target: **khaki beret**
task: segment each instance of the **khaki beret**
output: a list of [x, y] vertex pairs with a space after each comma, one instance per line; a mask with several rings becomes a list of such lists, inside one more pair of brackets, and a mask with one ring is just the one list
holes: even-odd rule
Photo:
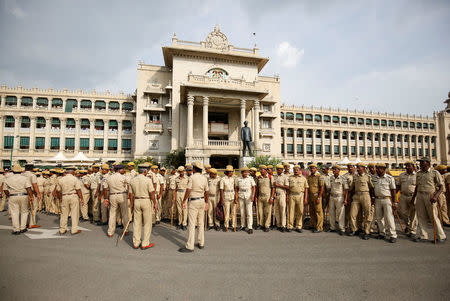
[[186, 169], [182, 166], [179, 166], [177, 170], [177, 171], [181, 172], [185, 170]]
[[251, 171], [257, 172], [257, 168], [255, 167], [251, 167], [250, 170]]
[[273, 165], [267, 165], [267, 169], [273, 169]]
[[199, 161], [195, 161], [193, 164], [193, 166], [199, 169], [203, 169], [203, 166], [201, 162]]
[[368, 164], [367, 167], [375, 167], [376, 165], [377, 164], [372, 162]]
[[260, 166], [259, 164], [259, 169], [267, 169], [267, 166], [262, 164]]
[[276, 167], [277, 169], [281, 168], [282, 170], [284, 168], [282, 164], [277, 164]]
[[217, 174], [217, 170], [215, 168], [211, 168], [210, 171], [210, 173]]
[[164, 171], [168, 170], [164, 167], [161, 167], [160, 170], [163, 171], [164, 169]]
[[258, 177], [262, 175], [261, 174], [260, 172], [256, 172], [256, 176]]
[[366, 164], [362, 162], [359, 162], [359, 164], [358, 162], [356, 166], [361, 167], [366, 167]]
[[41, 173], [44, 175], [50, 175], [50, 171], [46, 170], [45, 170]]
[[78, 172], [82, 174], [86, 174], [87, 172], [88, 171], [83, 169], [78, 171]]
[[231, 171], [231, 172], [234, 171], [233, 166], [231, 165], [227, 165], [225, 171], [228, 171], [226, 172]]
[[67, 169], [65, 170], [76, 170], [76, 167], [74, 166], [70, 166], [65, 168]]
[[245, 166], [240, 169], [242, 172], [245, 171], [249, 171], [249, 168], [246, 166]]
[[314, 163], [313, 163], [309, 165], [308, 168], [315, 167], [317, 168], [317, 165]]
[[149, 166], [150, 165], [146, 162], [138, 165], [138, 169], [147, 169]]
[[285, 162], [284, 161], [283, 166], [289, 166], [291, 165], [287, 162]]
[[211, 165], [209, 164], [205, 164], [204, 168], [211, 168]]
[[384, 163], [378, 163], [377, 162], [376, 167], [386, 168], [386, 164]]

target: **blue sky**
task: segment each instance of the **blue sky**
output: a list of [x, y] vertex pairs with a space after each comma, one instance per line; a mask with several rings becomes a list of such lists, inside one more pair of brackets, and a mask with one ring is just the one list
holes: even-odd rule
[[289, 104], [346, 108], [362, 110], [430, 115], [435, 111], [443, 109], [450, 87], [450, 1], [323, 1], [217, 1], [213, 0], [199, 1], [52, 1], [0, 0], [0, 31], [3, 41], [0, 63], [0, 83], [15, 86], [20, 84], [26, 87], [84, 89], [135, 92], [137, 77], [136, 67], [139, 59], [151, 64], [163, 64], [161, 46], [170, 44], [174, 31], [180, 39], [196, 41], [204, 40], [217, 23], [233, 45], [250, 48], [257, 42], [261, 55], [269, 57], [270, 61], [262, 71], [264, 75], [280, 74], [282, 102]]

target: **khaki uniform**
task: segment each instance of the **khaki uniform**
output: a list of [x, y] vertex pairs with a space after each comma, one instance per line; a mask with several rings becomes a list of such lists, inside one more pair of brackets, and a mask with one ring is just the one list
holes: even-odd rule
[[67, 231], [68, 221], [68, 217], [70, 213], [72, 225], [71, 230], [72, 235], [78, 231], [79, 212], [79, 198], [77, 194], [77, 190], [81, 190], [81, 184], [79, 180], [71, 174], [68, 174], [60, 178], [59, 177], [56, 190], [61, 192], [62, 197], [61, 204], [60, 229], [60, 233], [64, 233]]
[[84, 220], [89, 220], [88, 209], [88, 205], [90, 197], [90, 189], [85, 186], [90, 184], [90, 177], [87, 175], [85, 175], [80, 178], [79, 178], [81, 189], [84, 201], [84, 205], [81, 205], [81, 199], [80, 202], [80, 211], [81, 215]]
[[[330, 194], [331, 186], [330, 188], [331, 183], [331, 179], [333, 176], [334, 175], [327, 173], [329, 174], [324, 174], [322, 175], [325, 187], [322, 199], [322, 207], [324, 212], [326, 211], [325, 208], [327, 208], [329, 205]], [[326, 218], [325, 221], [327, 222]]]
[[101, 179], [101, 171], [94, 173], [93, 172], [90, 176], [90, 187], [91, 193], [92, 207], [93, 221], [95, 222], [99, 222], [100, 220], [100, 214], [101, 208], [100, 210], [99, 196], [98, 194], [96, 198], [95, 196], [99, 185], [100, 185]]
[[[138, 175], [138, 173], [134, 170], [131, 171], [125, 174], [126, 180], [128, 184], [128, 189], [127, 187], [128, 193], [131, 191], [131, 187], [130, 189], [129, 185], [130, 184], [132, 179]], [[127, 198], [128, 214], [129, 219], [132, 219], [131, 203], [129, 198]]]
[[446, 186], [446, 182], [445, 177], [446, 179], [447, 174], [443, 174], [445, 175], [441, 175], [443, 184], [443, 192], [440, 194], [438, 202], [439, 206], [438, 205], [438, 210], [440, 210], [440, 218], [443, 224], [450, 224], [449, 218], [448, 215], [446, 196], [447, 192]]
[[271, 179], [268, 174], [265, 177], [261, 176], [257, 178], [258, 196], [258, 206], [259, 226], [269, 228], [271, 223], [271, 218], [272, 204], [269, 203], [271, 196], [273, 183], [272, 177]]
[[187, 242], [185, 247], [190, 250], [194, 250], [195, 232], [195, 227], [198, 222], [198, 242], [199, 246], [204, 246], [204, 225], [205, 203], [204, 194], [209, 191], [209, 187], [207, 179], [199, 173], [194, 173], [190, 178], [187, 188], [191, 190], [189, 197], [188, 208], [188, 216], [189, 220], [188, 231], [188, 237]]
[[216, 209], [218, 204], [220, 200], [220, 196], [219, 195], [220, 191], [219, 186], [220, 182], [220, 178], [218, 177], [217, 177], [213, 179], [209, 177], [208, 178], [209, 191], [208, 210], [208, 225], [211, 226], [215, 226], [220, 227], [220, 221], [216, 219]]
[[[154, 190], [153, 182], [147, 177], [142, 174], [140, 174], [130, 180], [130, 185], [132, 192], [134, 196], [134, 208], [133, 215], [134, 213], [133, 232], [133, 245], [137, 248], [140, 244], [143, 247], [150, 245], [150, 239], [152, 228], [152, 219], [153, 205], [151, 200], [150, 195]], [[142, 227], [144, 228], [143, 237], [142, 236]]]
[[231, 177], [225, 176], [221, 179], [220, 183], [220, 187], [219, 185], [220, 190], [223, 190], [224, 196], [224, 202], [223, 206], [224, 212], [224, 226], [227, 230], [229, 228], [230, 212], [231, 209], [232, 219], [232, 227], [235, 227], [236, 223], [234, 211], [235, 209], [234, 203], [235, 193], [234, 187], [235, 183], [235, 181], [234, 177]]
[[50, 190], [51, 181], [50, 177], [49, 177], [45, 179], [43, 187], [44, 197], [43, 199], [44, 203], [45, 210], [47, 214], [50, 213], [50, 209], [52, 206], [51, 204], [51, 200], [49, 196], [49, 193], [53, 193]]
[[167, 204], [169, 212], [169, 214], [168, 218], [170, 218], [172, 220], [175, 215], [175, 217], [177, 216], [176, 211], [177, 208], [176, 208], [175, 204], [172, 204], [176, 187], [176, 183], [175, 181], [177, 177], [178, 176], [174, 174], [169, 176], [167, 184], [168, 186], [168, 192], [166, 197], [167, 199]]
[[359, 211], [362, 210], [364, 217], [363, 222], [363, 226], [365, 234], [368, 235], [370, 234], [370, 226], [372, 221], [371, 210], [371, 200], [370, 191], [373, 187], [372, 179], [371, 176], [366, 173], [360, 175], [357, 173], [353, 176], [353, 180], [351, 188], [354, 192], [353, 196], [353, 200], [351, 204], [350, 216], [352, 231], [356, 232], [358, 228], [357, 225], [357, 219]]
[[50, 183], [49, 187], [50, 195], [47, 197], [49, 197], [49, 201], [51, 210], [50, 212], [54, 214], [60, 214], [60, 207], [59, 200], [55, 197], [54, 197], [53, 193], [56, 189], [59, 177], [55, 175], [52, 175], [50, 178]]
[[441, 239], [445, 239], [446, 237], [439, 219], [436, 204], [430, 201], [431, 198], [436, 191], [436, 187], [443, 185], [442, 178], [438, 172], [430, 168], [428, 171], [418, 171], [416, 175], [416, 184], [417, 188], [416, 203], [416, 210], [418, 221], [418, 234], [420, 239], [428, 239], [428, 233], [427, 228], [429, 219], [432, 223], [433, 216], [438, 238]]
[[117, 212], [119, 211], [122, 218], [122, 222], [126, 225], [128, 222], [128, 206], [127, 197], [128, 195], [127, 190], [128, 184], [125, 176], [117, 172], [107, 177], [102, 189], [109, 189], [110, 212], [108, 228], [108, 235], [111, 236], [115, 233], [117, 217]]
[[415, 205], [411, 203], [412, 196], [413, 196], [416, 185], [416, 171], [409, 175], [406, 171], [399, 176], [397, 180], [397, 185], [400, 189], [399, 202], [399, 214], [403, 220], [405, 224], [407, 229], [411, 232], [411, 234], [415, 235], [417, 230], [417, 218], [416, 214]]
[[3, 189], [0, 192], [1, 193], [0, 208], [0, 212], [4, 211], [5, 209], [6, 199], [6, 195], [3, 193], [4, 187], [2, 187], [3, 184], [6, 178], [5, 175], [1, 174], [0, 175], [0, 189]]
[[30, 171], [26, 171], [22, 174], [30, 180], [34, 194], [34, 198], [32, 204], [32, 208], [30, 208], [30, 218], [29, 225], [30, 227], [36, 225], [37, 220], [36, 215], [36, 214], [38, 210], [39, 203], [38, 196], [38, 192], [34, 190], [33, 184], [37, 184], [37, 176], [33, 173]]
[[246, 178], [240, 177], [236, 178], [235, 182], [235, 186], [238, 190], [238, 199], [240, 210], [241, 223], [241, 227], [245, 227], [252, 230], [253, 224], [253, 210], [252, 212], [253, 203], [251, 199], [252, 195], [252, 188], [256, 186], [256, 184], [252, 177], [248, 175]]
[[318, 204], [317, 202], [320, 190], [325, 184], [323, 178], [318, 171], [313, 175], [308, 175], [308, 183], [309, 187], [308, 194], [308, 199], [310, 211], [311, 220], [310, 225], [319, 231], [323, 231], [323, 215], [322, 202], [321, 198]]
[[376, 217], [379, 233], [387, 238], [397, 238], [395, 226], [395, 222], [392, 207], [391, 190], [396, 190], [395, 181], [393, 177], [385, 173], [384, 176], [380, 177], [378, 175], [373, 177], [372, 180], [374, 186], [375, 200], [375, 207]]
[[38, 202], [38, 206], [37, 211], [41, 211], [44, 205], [44, 184], [45, 180], [42, 175], [38, 177], [37, 178], [37, 183], [39, 191], [40, 197], [40, 201]]
[[287, 229], [294, 229], [294, 221], [296, 225], [296, 229], [302, 229], [303, 225], [303, 218], [304, 204], [305, 190], [309, 188], [308, 182], [306, 178], [302, 175], [297, 176], [293, 175], [288, 178], [289, 188], [289, 203], [288, 218], [288, 222]]
[[191, 181], [193, 180], [185, 174], [184, 173], [183, 177], [177, 177], [175, 181], [176, 189], [176, 203], [178, 215], [178, 225], [181, 226], [187, 226], [188, 211], [187, 208], [183, 208], [183, 205], [182, 205], [186, 190]]
[[344, 176], [340, 175], [337, 178], [333, 175], [330, 179], [330, 185], [329, 202], [328, 207], [330, 219], [330, 230], [336, 230], [336, 219], [338, 222], [339, 231], [345, 232], [345, 208], [344, 204], [345, 190], [348, 190], [348, 181]]
[[9, 191], [10, 197], [9, 195], [8, 205], [10, 209], [13, 229], [14, 232], [25, 230], [27, 222], [28, 216], [28, 197], [27, 188], [32, 188], [31, 183], [29, 179], [23, 175], [19, 174], [13, 174], [15, 175], [5, 178], [4, 185], [3, 189]]
[[100, 207], [101, 221], [103, 224], [108, 222], [108, 220], [109, 208], [105, 206], [104, 202], [103, 201], [103, 191], [105, 188], [105, 184], [108, 178], [111, 174], [110, 173], [103, 174], [101, 174], [100, 183], [99, 182], [100, 187], [98, 199], [99, 207]]
[[[286, 189], [277, 187], [275, 191], [274, 211], [276, 222], [277, 227], [281, 227], [286, 228], [286, 210], [287, 196]], [[285, 186], [289, 186], [289, 176], [283, 173], [280, 175], [273, 175], [273, 182]]]
[[[155, 214], [156, 220], [157, 221], [159, 222], [161, 219], [162, 205], [161, 200], [162, 202], [162, 194], [160, 194], [161, 189], [161, 185], [165, 186], [164, 185], [164, 179], [161, 174], [157, 173], [156, 172], [153, 176], [153, 180], [156, 187], [155, 195], [157, 203], [157, 210]], [[163, 187], [163, 191], [164, 193], [164, 189]]]
[[348, 199], [350, 202], [346, 207], [345, 205], [345, 228], [347, 229], [351, 229], [351, 217], [350, 219], [351, 204], [352, 198], [353, 200], [353, 191], [350, 190], [352, 186], [354, 174], [347, 173], [343, 175], [346, 180], [347, 180], [347, 184], [349, 188], [348, 195]]

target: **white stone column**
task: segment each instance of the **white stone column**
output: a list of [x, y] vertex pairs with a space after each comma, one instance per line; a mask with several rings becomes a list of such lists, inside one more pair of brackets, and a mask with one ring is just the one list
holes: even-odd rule
[[316, 158], [316, 140], [315, 142], [316, 136], [316, 129], [313, 129], [312, 132], [312, 157], [315, 158]]
[[36, 121], [36, 117], [31, 117], [30, 120], [30, 131], [29, 148], [29, 152], [34, 152], [35, 150], [35, 135]]
[[80, 148], [80, 132], [81, 128], [80, 123], [81, 122], [79, 118], [75, 118], [75, 137], [74, 150], [75, 152], [79, 152]]
[[104, 135], [103, 140], [104, 138], [103, 156], [107, 156], [108, 150], [108, 142], [109, 124], [110, 119], [108, 119], [104, 121]]
[[245, 99], [241, 99], [240, 102], [240, 124], [239, 129], [244, 126], [244, 122], [246, 117], [246, 101]]
[[202, 140], [203, 145], [203, 149], [205, 149], [208, 145], [208, 107], [209, 99], [207, 96], [203, 96], [203, 125], [202, 130], [203, 130], [202, 134], [203, 142]]
[[20, 137], [17, 136], [19, 136], [20, 124], [21, 123], [20, 121], [22, 117], [23, 116], [19, 116], [15, 117], [14, 137], [13, 140], [13, 153], [14, 153], [19, 149], [19, 145]]
[[49, 117], [45, 117], [45, 138], [44, 153], [48, 154], [48, 153], [50, 149], [50, 130], [52, 127], [52, 119]]
[[284, 158], [286, 159], [288, 155], [287, 150], [287, 132], [288, 128], [283, 128], [284, 132], [283, 149], [284, 147]]
[[187, 106], [187, 147], [189, 148], [193, 146], [193, 112], [194, 100], [194, 96], [192, 95], [188, 95]]
[[[4, 145], [4, 133], [3, 135], [4, 129], [4, 120], [3, 116], [0, 116], [0, 149], [3, 149]], [[2, 105], [4, 101], [4, 100], [2, 96]]]
[[95, 132], [94, 134], [95, 126], [95, 119], [91, 118], [93, 119], [89, 119], [90, 123], [90, 129], [89, 146], [89, 156], [93, 156], [94, 146], [94, 140]]
[[295, 160], [297, 157], [297, 134], [298, 128], [294, 128], [293, 131], [294, 131], [293, 136], [293, 156]]
[[61, 118], [60, 127], [60, 151], [64, 151], [65, 149], [65, 140], [66, 120], [65, 118]]
[[118, 139], [117, 146], [117, 153], [120, 154], [122, 153], [122, 130], [123, 120], [117, 120], [118, 124], [118, 130], [117, 141]]
[[254, 151], [253, 149], [254, 154], [260, 149], [259, 146], [259, 135], [260, 129], [259, 120], [259, 116], [260, 104], [259, 99], [255, 99], [254, 102], [254, 117], [255, 121], [254, 130], [254, 135], [253, 139], [254, 143]]

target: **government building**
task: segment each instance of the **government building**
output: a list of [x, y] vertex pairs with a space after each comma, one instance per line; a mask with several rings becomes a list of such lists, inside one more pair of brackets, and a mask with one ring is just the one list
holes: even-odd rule
[[81, 151], [87, 156], [104, 162], [129, 160], [150, 156], [161, 163], [170, 151], [185, 148], [187, 162], [196, 160], [221, 168], [228, 164], [238, 167], [242, 156], [242, 145], [240, 131], [245, 120], [251, 128], [253, 155], [269, 155], [290, 163], [336, 163], [344, 159], [388, 163], [393, 167], [402, 167], [404, 162], [428, 155], [434, 162], [450, 163], [450, 108], [425, 116], [367, 112], [314, 107], [309, 104], [298, 106], [282, 105], [280, 95], [280, 77], [259, 74], [270, 59], [259, 55], [257, 47], [243, 48], [231, 45], [217, 25], [204, 41], [196, 42], [181, 40], [174, 34], [171, 46], [162, 46], [164, 67], [139, 63], [137, 67], [137, 89], [133, 95], [120, 94], [114, 95], [109, 92], [59, 90], [0, 86], [0, 157], [2, 167], [9, 168], [12, 162], [33, 161], [37, 164], [42, 164], [61, 151], [68, 159]]

